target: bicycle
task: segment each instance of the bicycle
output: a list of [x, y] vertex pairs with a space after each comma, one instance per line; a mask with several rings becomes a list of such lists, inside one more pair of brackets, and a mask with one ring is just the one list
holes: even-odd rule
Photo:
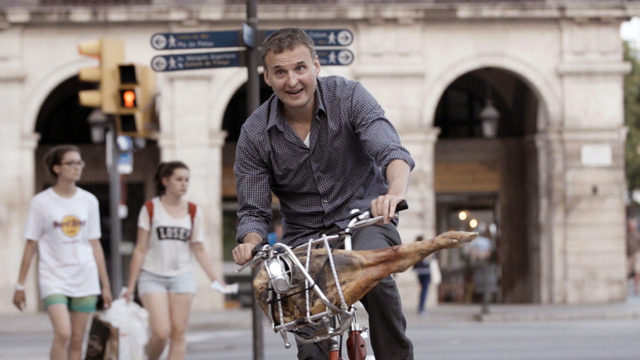
[[[328, 297], [309, 272], [311, 252], [320, 249], [332, 249], [341, 241], [345, 250], [351, 250], [351, 236], [353, 230], [378, 223], [382, 220], [382, 216], [372, 217], [369, 211], [362, 212], [356, 209], [351, 211], [351, 219], [346, 228], [332, 233], [323, 234], [320, 238], [309, 240], [306, 244], [293, 249], [282, 243], [259, 245], [254, 250], [254, 256], [252, 260], [238, 268], [238, 272], [261, 261], [268, 275], [269, 294], [267, 314], [274, 330], [282, 335], [285, 348], [290, 348], [292, 344], [288, 341], [287, 332], [293, 333], [297, 340], [303, 342], [317, 342], [329, 339], [329, 360], [340, 360], [342, 355], [342, 337], [348, 329], [347, 352], [350, 360], [364, 360], [366, 356], [366, 347], [364, 338], [368, 331], [357, 322], [356, 309], [353, 304], [348, 304], [344, 296], [331, 251], [326, 251], [335, 287], [339, 296], [338, 306]], [[289, 291], [302, 285], [294, 283], [301, 278], [305, 281], [302, 291], [294, 292], [293, 296], [305, 292], [305, 317], [286, 322], [284, 311], [283, 300], [292, 296]], [[314, 312], [309, 291], [314, 291], [326, 308], [323, 312]], [[303, 265], [295, 253], [306, 246], [306, 264]], [[402, 201], [397, 205], [395, 218], [398, 212], [408, 208], [406, 202]]]
[[[348, 224], [345, 229], [323, 235], [293, 249], [282, 243], [255, 246], [253, 259], [238, 268], [238, 272], [254, 264], [262, 265], [253, 281], [256, 299], [271, 322], [273, 330], [282, 336], [285, 348], [292, 347], [286, 333], [291, 332], [298, 341], [306, 343], [329, 340], [329, 360], [341, 360], [343, 335], [348, 329], [347, 352], [350, 360], [365, 360], [366, 348], [363, 336], [367, 330], [358, 324], [354, 304], [360, 299], [382, 279], [392, 273], [403, 271], [431, 253], [446, 248], [460, 247], [476, 238], [478, 233], [458, 231], [445, 232], [430, 240], [375, 250], [351, 251], [351, 238], [353, 230], [378, 223], [383, 217], [372, 217], [369, 211], [353, 210]], [[406, 202], [402, 201], [396, 208], [396, 214], [407, 208]], [[335, 264], [341, 265], [343, 280], [339, 278]], [[328, 293], [334, 294], [329, 298]], [[364, 269], [373, 271], [359, 271]]]

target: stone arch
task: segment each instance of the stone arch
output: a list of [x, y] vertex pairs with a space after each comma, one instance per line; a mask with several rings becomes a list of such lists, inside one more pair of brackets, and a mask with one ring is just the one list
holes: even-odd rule
[[453, 63], [432, 80], [426, 84], [426, 90], [425, 103], [422, 109], [422, 118], [425, 125], [432, 126], [433, 121], [438, 103], [447, 88], [458, 78], [471, 71], [486, 67], [492, 67], [507, 70], [523, 80], [531, 89], [543, 105], [542, 108], [548, 123], [536, 124], [539, 130], [550, 127], [559, 122], [561, 118], [562, 109], [559, 89], [555, 89], [550, 80], [533, 65], [518, 58], [502, 54], [487, 54], [478, 56], [471, 56]]
[[215, 101], [212, 101], [210, 107], [210, 122], [210, 129], [217, 131], [222, 130], [223, 126], [223, 120], [226, 108], [234, 95], [248, 80], [248, 75], [245, 67], [228, 71], [216, 77], [212, 90], [215, 95]]
[[51, 69], [46, 75], [39, 79], [34, 79], [33, 84], [26, 92], [29, 96], [22, 117], [22, 133], [27, 134], [34, 133], [38, 114], [43, 104], [47, 98], [56, 87], [64, 81], [78, 74], [80, 68], [92, 66], [96, 65], [94, 61], [87, 59], [79, 59], [63, 63]]

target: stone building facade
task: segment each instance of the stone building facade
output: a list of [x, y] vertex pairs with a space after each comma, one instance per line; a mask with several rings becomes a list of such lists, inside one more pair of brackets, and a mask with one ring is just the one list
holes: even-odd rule
[[[303, 1], [259, 1], [259, 27], [272, 29], [288, 26], [311, 28], [345, 28], [353, 31], [355, 61], [348, 67], [323, 67], [321, 75], [337, 74], [362, 82], [382, 104], [416, 161], [408, 200], [411, 210], [403, 214], [400, 229], [406, 243], [420, 233], [428, 237], [455, 226], [452, 216], [464, 209], [478, 210], [495, 228], [496, 261], [500, 276], [498, 302], [569, 303], [619, 302], [626, 297], [625, 212], [623, 78], [630, 68], [622, 59], [622, 43], [618, 33], [621, 22], [640, 13], [640, 1], [344, 1], [323, 2]], [[0, 235], [2, 239], [0, 292], [12, 293], [24, 244], [22, 231], [31, 197], [45, 186], [38, 161], [47, 145], [42, 140], [47, 128], [47, 105], [64, 109], [62, 99], [74, 93], [74, 78], [80, 69], [96, 62], [77, 54], [77, 43], [108, 36], [126, 40], [126, 60], [146, 64], [157, 53], [148, 43], [155, 32], [239, 30], [245, 20], [244, 2], [216, 0], [177, 2], [167, 0], [90, 2], [37, 1], [3, 1], [0, 5], [0, 125], [0, 166]], [[138, 183], [139, 199], [153, 194], [148, 179], [158, 159], [186, 159], [193, 173], [189, 195], [207, 213], [207, 248], [222, 273], [223, 211], [234, 190], [228, 190], [231, 141], [223, 120], [248, 78], [245, 68], [216, 69], [165, 73], [158, 75], [160, 138], [137, 156], [130, 180]], [[86, 185], [103, 185], [107, 175], [100, 161], [102, 145], [84, 144], [83, 148], [93, 160], [85, 176]], [[496, 138], [484, 137], [477, 115], [490, 95], [500, 115]], [[210, 292], [201, 271], [194, 309], [222, 309], [224, 299]], [[408, 307], [417, 299], [414, 275], [409, 272], [397, 276]], [[456, 260], [445, 254], [440, 258], [443, 270], [455, 268]], [[27, 287], [30, 294], [36, 294], [36, 276], [33, 266]], [[30, 297], [29, 310], [37, 310], [36, 297]], [[13, 311], [8, 303], [0, 304], [0, 312]], [[456, 280], [448, 284], [455, 294]], [[56, 127], [73, 126], [57, 121]]]

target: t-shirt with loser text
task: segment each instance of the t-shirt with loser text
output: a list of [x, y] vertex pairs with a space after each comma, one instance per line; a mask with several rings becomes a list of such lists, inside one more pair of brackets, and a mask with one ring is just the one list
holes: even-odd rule
[[152, 198], [153, 206], [153, 220], [150, 227], [149, 215], [146, 206], [142, 207], [138, 220], [138, 227], [150, 231], [149, 246], [141, 269], [162, 276], [172, 276], [181, 275], [192, 271], [193, 255], [190, 246], [190, 241], [197, 242], [203, 242], [202, 221], [202, 214], [199, 207], [197, 207], [194, 222], [193, 236], [191, 236], [191, 217], [188, 213], [179, 219], [174, 218], [167, 213], [158, 197]]

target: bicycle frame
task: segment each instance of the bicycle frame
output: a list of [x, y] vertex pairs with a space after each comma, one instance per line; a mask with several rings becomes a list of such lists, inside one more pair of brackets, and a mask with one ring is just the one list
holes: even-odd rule
[[[353, 210], [351, 214], [351, 219], [346, 228], [334, 234], [324, 234], [319, 238], [310, 240], [299, 248], [306, 246], [306, 263], [302, 264], [291, 248], [283, 243], [277, 243], [272, 246], [265, 245], [259, 250], [251, 261], [238, 268], [238, 272], [251, 265], [260, 262], [267, 272], [270, 289], [268, 301], [268, 317], [272, 324], [273, 330], [282, 336], [285, 348], [290, 348], [291, 344], [288, 339], [287, 332], [293, 333], [296, 339], [301, 342], [308, 343], [330, 340], [330, 350], [331, 358], [337, 358], [341, 345], [338, 339], [348, 330], [356, 337], [367, 331], [357, 323], [355, 307], [350, 306], [346, 303], [332, 255], [330, 242], [343, 240], [345, 250], [352, 250], [351, 238], [353, 230], [378, 223], [382, 220], [382, 216], [371, 218], [370, 213]], [[309, 273], [309, 262], [311, 258], [311, 251], [320, 247], [325, 247], [327, 251], [328, 262], [339, 299], [337, 306], [331, 301]], [[287, 323], [281, 323], [275, 318], [274, 314], [279, 314], [279, 319], [283, 319], [282, 295], [291, 289], [303, 285], [304, 289], [306, 313], [304, 317]], [[325, 310], [321, 313], [311, 314], [310, 291], [312, 289], [325, 306]], [[298, 273], [304, 279], [304, 284], [292, 284], [294, 271]]]

